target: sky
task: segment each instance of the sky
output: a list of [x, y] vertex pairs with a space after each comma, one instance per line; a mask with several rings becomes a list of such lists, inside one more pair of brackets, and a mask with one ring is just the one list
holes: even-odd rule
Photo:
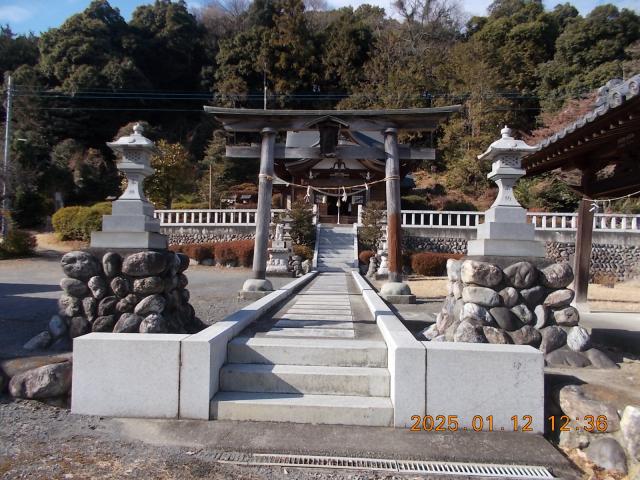
[[[24, 33], [33, 32], [37, 34], [50, 28], [60, 26], [66, 18], [85, 9], [89, 4], [91, 0], [0, 0], [0, 25], [9, 24], [14, 33]], [[612, 3], [620, 7], [630, 8], [640, 12], [640, 0], [569, 0], [582, 14], [586, 14], [599, 4]], [[118, 8], [125, 19], [129, 20], [133, 11], [138, 5], [149, 3], [153, 0], [110, 0], [111, 5]], [[329, 5], [334, 8], [350, 5], [356, 7], [361, 4], [366, 3], [383, 6], [388, 13], [392, 11], [390, 7], [392, 0], [374, 0], [364, 1], [342, 0], [328, 0]], [[461, 0], [464, 10], [472, 15], [484, 15], [491, 0]], [[551, 8], [558, 3], [563, 3], [568, 0], [544, 0], [546, 7]], [[194, 8], [201, 6], [207, 0], [188, 0], [187, 3]]]

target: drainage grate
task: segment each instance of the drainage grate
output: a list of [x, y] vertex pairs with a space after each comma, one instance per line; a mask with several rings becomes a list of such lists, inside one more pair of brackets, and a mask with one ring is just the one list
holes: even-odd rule
[[344, 457], [300, 455], [270, 454], [255, 454], [251, 455], [243, 454], [235, 455], [223, 455], [216, 460], [222, 463], [230, 463], [251, 465], [301, 467], [316, 468], [353, 469], [397, 472], [404, 473], [435, 474], [444, 475], [459, 475], [481, 477], [525, 479], [549, 479], [554, 478], [547, 468], [540, 466], [530, 466], [514, 465], [424, 461], [399, 461], [387, 459], [379, 459]]

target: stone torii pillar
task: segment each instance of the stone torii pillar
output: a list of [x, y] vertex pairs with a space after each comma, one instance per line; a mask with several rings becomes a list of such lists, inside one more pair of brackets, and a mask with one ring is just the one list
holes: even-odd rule
[[384, 131], [384, 143], [387, 160], [385, 169], [386, 181], [387, 223], [388, 277], [388, 282], [381, 287], [381, 296], [391, 303], [415, 303], [415, 298], [407, 284], [402, 282], [402, 231], [399, 157], [397, 135], [397, 129], [389, 128]]
[[240, 293], [241, 297], [249, 299], [259, 298], [272, 291], [273, 287], [271, 283], [266, 277], [267, 254], [271, 216], [272, 189], [274, 172], [274, 157], [276, 130], [268, 127], [261, 130], [262, 136], [257, 212], [256, 217], [256, 227], [252, 277], [246, 280]]

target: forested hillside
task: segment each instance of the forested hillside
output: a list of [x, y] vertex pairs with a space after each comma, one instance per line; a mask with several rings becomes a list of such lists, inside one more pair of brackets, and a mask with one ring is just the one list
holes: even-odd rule
[[[118, 194], [120, 183], [111, 154], [105, 145], [134, 120], [148, 123], [147, 134], [161, 145], [157, 178], [150, 183], [151, 197], [162, 208], [176, 202], [208, 202], [209, 164], [216, 186], [216, 198], [234, 185], [256, 181], [252, 163], [238, 166], [223, 158], [224, 137], [215, 133], [216, 123], [201, 112], [203, 104], [263, 108], [263, 86], [267, 86], [269, 108], [400, 108], [463, 104], [463, 113], [450, 120], [434, 138], [414, 136], [402, 140], [439, 147], [441, 154], [435, 164], [423, 166], [417, 176], [424, 205], [443, 206], [438, 197], [481, 204], [487, 193], [486, 166], [475, 158], [495, 139], [505, 122], [525, 137], [540, 128], [553, 127], [565, 105], [574, 105], [612, 77], [627, 77], [640, 71], [640, 16], [629, 10], [603, 4], [583, 17], [567, 2], [547, 11], [540, 0], [497, 0], [490, 6], [488, 16], [468, 18], [452, 0], [397, 0], [393, 13], [370, 5], [330, 10], [319, 0], [305, 3], [301, 0], [231, 0], [190, 11], [184, 1], [161, 0], [137, 8], [128, 22], [105, 0], [94, 0], [87, 9], [37, 37], [14, 35], [8, 25], [0, 31], [0, 74], [12, 74], [15, 90], [12, 150], [14, 217], [25, 227], [37, 226], [53, 209], [54, 193], [60, 191], [66, 204], [90, 204]], [[531, 208], [572, 209], [576, 198], [561, 182], [548, 178], [524, 182], [519, 195]], [[179, 179], [169, 189], [163, 179]]]

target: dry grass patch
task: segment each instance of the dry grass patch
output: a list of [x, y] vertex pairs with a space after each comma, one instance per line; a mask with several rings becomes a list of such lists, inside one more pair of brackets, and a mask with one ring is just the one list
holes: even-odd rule
[[447, 277], [414, 277], [416, 278], [409, 277], [408, 284], [413, 294], [420, 298], [439, 298], [447, 296]]
[[41, 233], [35, 235], [37, 240], [37, 250], [49, 250], [64, 253], [76, 250], [87, 249], [90, 243], [81, 241], [62, 241], [58, 239], [55, 233]]

